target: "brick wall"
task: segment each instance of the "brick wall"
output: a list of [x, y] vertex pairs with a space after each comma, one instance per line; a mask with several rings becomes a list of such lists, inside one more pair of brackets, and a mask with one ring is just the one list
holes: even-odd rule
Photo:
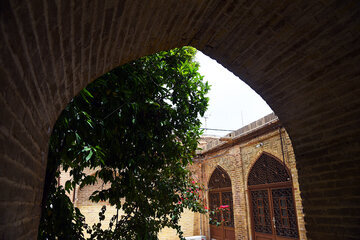
[[[106, 205], [105, 219], [102, 226], [103, 228], [107, 228], [110, 220], [112, 216], [116, 215], [117, 211], [115, 207], [110, 205], [108, 202], [103, 201], [96, 203], [89, 200], [89, 198], [94, 191], [108, 188], [110, 185], [103, 184], [103, 182], [99, 180], [96, 184], [92, 185], [88, 185], [82, 188], [83, 189], [76, 188], [76, 195], [74, 204], [81, 212], [85, 216], [85, 220], [87, 224], [91, 226], [99, 222], [99, 213], [102, 206]], [[190, 236], [199, 235], [200, 229], [199, 223], [200, 215], [189, 210], [185, 210], [181, 217], [180, 224], [185, 237]], [[169, 240], [178, 239], [177, 235], [175, 230], [168, 228], [164, 228], [159, 234], [159, 240]], [[64, 184], [67, 179], [69, 179], [69, 174], [65, 172], [61, 172], [61, 179], [60, 183]], [[88, 169], [84, 171], [90, 174], [95, 171]], [[124, 213], [120, 208], [119, 213], [119, 217]], [[70, 193], [71, 200], [73, 197], [73, 192]]]
[[[200, 235], [200, 226], [199, 224], [200, 216], [198, 213], [194, 213], [189, 210], [186, 209], [181, 216], [180, 222], [179, 223], [184, 234], [184, 237], [187, 237]], [[176, 231], [173, 229], [167, 228], [165, 228], [158, 234], [159, 240], [174, 240], [179, 239], [177, 235], [176, 236]]]
[[[263, 153], [267, 153], [283, 161], [282, 152], [284, 152], [284, 161], [289, 170], [291, 171], [299, 229], [299, 235], [301, 240], [307, 239], [306, 234], [303, 209], [298, 180], [298, 173], [296, 167], [296, 160], [289, 136], [283, 128], [281, 128], [282, 133], [283, 151], [281, 147], [280, 134], [278, 129], [279, 122], [275, 115], [269, 115], [243, 128], [228, 135], [239, 141], [235, 142], [222, 142], [220, 141], [216, 144], [209, 144], [198, 158], [197, 158], [192, 170], [197, 176], [201, 176], [202, 181], [206, 187], [213, 172], [217, 166], [222, 167], [230, 176], [232, 184], [235, 230], [236, 239], [250, 239], [252, 226], [251, 227], [250, 209], [249, 205], [247, 179], [248, 175], [252, 166]], [[205, 219], [203, 224], [204, 228], [203, 232], [206, 233], [207, 238], [210, 239], [209, 230], [209, 226]]]
[[[105, 219], [102, 223], [102, 228], [107, 229], [109, 225], [110, 220], [113, 216], [117, 214], [117, 210], [116, 207], [110, 205], [108, 202], [102, 201], [95, 203], [89, 200], [89, 198], [94, 191], [99, 190], [105, 189], [109, 187], [109, 185], [105, 185], [100, 179], [98, 182], [93, 185], [88, 185], [82, 188], [77, 190], [77, 196], [74, 204], [81, 212], [85, 217], [86, 223], [90, 226], [99, 222], [99, 213], [102, 207], [106, 205]], [[123, 211], [119, 209], [119, 216], [123, 215]], [[85, 233], [86, 237], [89, 234]]]
[[[78, 208], [85, 217], [86, 223], [91, 226], [99, 222], [99, 213], [101, 210], [102, 206], [106, 206], [105, 220], [101, 222], [103, 222], [102, 226], [104, 229], [108, 227], [109, 222], [112, 216], [114, 216], [117, 212], [116, 208], [110, 205], [108, 202], [102, 201], [95, 203], [89, 200], [89, 198], [94, 191], [108, 188], [111, 185], [107, 184], [103, 184], [103, 182], [99, 180], [93, 185], [88, 185], [80, 189], [79, 186], [76, 186], [75, 191], [73, 190], [68, 193], [67, 194], [74, 204], [74, 206]], [[71, 179], [69, 172], [70, 171], [66, 172], [61, 169], [60, 177], [58, 183], [64, 187], [66, 181]], [[87, 168], [84, 171], [84, 173], [91, 175], [97, 170]], [[122, 215], [122, 211], [120, 210], [118, 215]], [[85, 236], [89, 236], [88, 235], [85, 231]]]
[[[189, 166], [195, 180], [203, 184], [207, 188], [208, 183], [213, 172], [217, 166], [223, 168], [229, 175], [232, 182], [235, 234], [237, 240], [251, 239], [252, 233], [251, 219], [248, 194], [247, 179], [252, 166], [261, 155], [265, 153], [269, 154], [284, 162], [291, 173], [295, 200], [299, 235], [300, 240], [307, 240], [302, 203], [299, 187], [295, 156], [290, 139], [286, 131], [281, 126], [278, 119], [274, 114], [271, 114], [234, 132], [219, 140], [215, 138], [206, 138], [200, 141], [207, 142], [206, 146], [203, 142], [201, 152], [193, 165]], [[98, 213], [103, 205], [107, 205], [106, 221], [103, 227], [106, 227], [110, 218], [116, 213], [116, 209], [110, 206], [107, 202], [93, 203], [88, 199], [92, 192], [96, 190], [100, 190], [109, 187], [99, 182], [94, 185], [87, 186], [81, 190], [77, 190], [76, 201], [76, 205], [86, 217], [86, 222], [91, 225], [98, 222]], [[185, 237], [199, 235], [206, 235], [208, 239], [211, 239], [208, 221], [208, 216], [199, 214], [186, 210], [182, 215], [180, 222]], [[166, 228], [159, 233], [159, 240], [167, 240], [178, 239], [175, 230]], [[208, 192], [205, 190], [204, 199], [208, 207]], [[65, 181], [69, 177], [63, 172], [60, 177]], [[280, 133], [278, 129], [281, 129], [281, 134], [283, 147], [281, 147]], [[231, 141], [226, 137], [231, 137]], [[122, 212], [120, 209], [120, 216]]]
[[163, 50], [185, 45], [192, 45], [218, 61], [253, 88], [270, 106], [279, 117], [289, 133], [295, 152], [309, 239], [357, 239], [360, 234], [359, 210], [360, 182], [360, 122], [359, 118], [360, 100], [359, 96], [360, 82], [360, 28], [359, 17], [360, 5], [358, 1], [317, 0], [257, 1], [155, 1], [146, 2], [138, 0], [130, 1], [51, 1], [39, 0], [29, 1], [5, 0], [0, 2], [0, 158], [0, 211], [2, 215], [0, 222], [0, 239], [36, 239], [49, 138], [53, 126], [62, 109], [86, 85], [111, 69], [136, 58]]

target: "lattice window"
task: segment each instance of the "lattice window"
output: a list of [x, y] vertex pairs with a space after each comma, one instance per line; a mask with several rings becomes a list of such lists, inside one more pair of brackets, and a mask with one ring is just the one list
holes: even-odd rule
[[254, 228], [255, 231], [261, 233], [272, 233], [271, 218], [269, 202], [269, 198], [267, 190], [260, 190], [256, 191], [251, 191], [252, 209], [253, 212]]
[[291, 180], [290, 176], [285, 166], [281, 163], [272, 157], [266, 154], [263, 154], [255, 163], [251, 170], [251, 171], [248, 178], [248, 186], [255, 185], [272, 183], [281, 182], [287, 182]]
[[216, 214], [211, 216], [215, 221], [219, 222], [223, 221], [223, 226], [234, 227], [233, 203], [231, 188], [231, 181], [229, 175], [222, 168], [218, 166], [214, 171], [210, 178], [209, 185], [209, 204], [211, 210], [217, 210], [220, 206], [224, 205], [228, 205], [229, 207], [222, 211], [216, 211]]
[[274, 213], [275, 220], [276, 226], [276, 234], [280, 236], [295, 238], [299, 238], [298, 231], [297, 222], [294, 203], [293, 199], [293, 195], [292, 188], [283, 188], [279, 189], [273, 189], [272, 194]]
[[222, 192], [221, 194], [222, 201], [222, 205], [227, 205], [230, 207], [226, 209], [223, 212], [224, 226], [234, 227], [234, 222], [233, 207], [233, 203], [232, 192]]
[[[210, 192], [209, 195], [209, 201], [210, 209], [213, 210], [217, 209], [219, 208], [221, 204], [220, 193], [218, 192]], [[220, 222], [222, 221], [222, 217], [220, 212], [216, 212], [214, 216], [213, 214], [211, 217], [216, 222]]]
[[220, 167], [217, 167], [214, 171], [210, 179], [208, 187], [210, 188], [208, 189], [215, 189], [220, 188], [231, 187], [231, 181], [229, 175], [226, 173], [227, 172]]

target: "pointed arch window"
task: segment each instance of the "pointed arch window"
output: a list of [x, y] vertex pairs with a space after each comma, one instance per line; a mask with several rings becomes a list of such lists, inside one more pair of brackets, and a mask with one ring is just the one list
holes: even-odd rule
[[293, 195], [293, 191], [291, 175], [286, 166], [273, 156], [263, 153], [253, 165], [248, 176], [249, 196], [250, 202], [253, 233], [255, 239], [261, 238], [266, 236], [266, 239], [271, 239], [288, 238], [297, 239], [299, 238], [295, 203]]
[[209, 206], [211, 210], [219, 209], [220, 206], [229, 206], [227, 211], [218, 212], [213, 216], [218, 222], [222, 222], [221, 226], [210, 225], [210, 230], [211, 238], [218, 239], [235, 239], [234, 223], [233, 206], [233, 202], [230, 176], [228, 175], [226, 171], [219, 166], [217, 166], [213, 172], [210, 178], [208, 186], [209, 190]]
[[210, 190], [213, 189], [217, 189], [222, 188], [231, 187], [231, 181], [229, 176], [226, 171], [219, 166], [217, 166], [215, 170], [213, 172], [209, 181], [209, 182], [208, 186]]
[[289, 173], [285, 166], [281, 162], [277, 160], [273, 157], [267, 154], [262, 154], [258, 160], [255, 163], [251, 169], [250, 173], [248, 177], [248, 185], [251, 186], [255, 185], [275, 183], [282, 182], [288, 182], [292, 180]]

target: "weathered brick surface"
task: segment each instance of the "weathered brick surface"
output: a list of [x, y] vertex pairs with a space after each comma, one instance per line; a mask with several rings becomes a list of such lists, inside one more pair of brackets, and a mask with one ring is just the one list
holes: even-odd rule
[[[95, 203], [89, 200], [90, 195], [97, 190], [101, 190], [107, 187], [103, 182], [99, 181], [93, 185], [88, 185], [81, 189], [78, 188], [75, 197], [74, 205], [78, 208], [85, 217], [85, 221], [89, 226], [93, 226], [95, 224], [99, 223], [99, 213], [102, 207], [106, 206], [105, 218], [102, 222], [102, 228], [106, 230], [109, 226], [110, 219], [117, 214], [116, 207], [112, 206], [107, 202], [102, 201]], [[123, 213], [120, 209], [119, 216], [123, 215]], [[88, 236], [87, 232], [85, 235]]]
[[[353, 213], [360, 210], [359, 185], [353, 183], [359, 181], [360, 159], [359, 121], [360, 97], [360, 47], [360, 5], [358, 1], [319, 0], [315, 1], [219, 1], [117, 1], [18, 1], [3, 0], [0, 4], [0, 151], [1, 156], [0, 179], [1, 205], [4, 209], [3, 214], [8, 221], [0, 226], [0, 239], [35, 239], [40, 206], [47, 151], [47, 146], [52, 127], [61, 111], [74, 95], [90, 82], [112, 68], [142, 56], [184, 45], [193, 45], [222, 64], [240, 77], [265, 99], [284, 124], [293, 143], [299, 174], [299, 181], [303, 198], [309, 239], [346, 239], [357, 238], [360, 233], [360, 225]], [[34, 215], [22, 215], [5, 207], [9, 205]], [[327, 187], [314, 188], [313, 184], [330, 183]], [[15, 174], [9, 175], [13, 168], [17, 170]], [[348, 181], [347, 187], [341, 187]], [[338, 193], [327, 197], [332, 192]], [[35, 176], [32, 180], [28, 174]]]
[[[117, 211], [115, 207], [111, 206], [108, 202], [103, 201], [96, 203], [89, 200], [90, 195], [95, 191], [105, 189], [110, 185], [105, 185], [99, 180], [96, 184], [92, 185], [88, 185], [81, 189], [77, 188], [75, 195], [74, 205], [80, 209], [81, 213], [85, 216], [85, 220], [87, 224], [91, 226], [99, 222], [99, 213], [102, 206], [106, 205], [105, 219], [102, 223], [102, 227], [106, 229], [112, 216], [116, 215]], [[199, 221], [200, 219], [200, 215], [189, 210], [185, 210], [181, 216], [180, 224], [185, 237], [199, 235], [200, 229]], [[175, 229], [165, 228], [158, 234], [159, 240], [169, 240], [178, 239]], [[68, 174], [62, 171], [61, 176], [61, 185], [68, 179]], [[120, 209], [119, 212], [119, 217], [125, 213]], [[71, 192], [69, 197], [73, 198], [73, 192]]]
[[[179, 223], [184, 234], [184, 237], [196, 236], [200, 235], [200, 224], [199, 226], [200, 214], [196, 213], [189, 211], [191, 210], [185, 209], [181, 216]], [[169, 228], [165, 228], [160, 231], [160, 232], [158, 236], [160, 240], [176, 240], [180, 238], [176, 235], [176, 230]]]
[[[283, 128], [281, 129], [282, 133], [283, 148], [282, 149], [279, 130], [280, 125], [275, 115], [271, 114], [228, 135], [232, 137], [232, 141], [227, 143], [215, 140], [206, 147], [204, 147], [201, 155], [196, 159], [195, 163], [191, 168], [197, 177], [206, 187], [214, 170], [217, 166], [221, 167], [229, 174], [232, 184], [235, 230], [236, 239], [251, 239], [251, 223], [247, 181], [248, 175], [252, 166], [263, 153], [267, 153], [285, 162], [285, 164], [291, 172], [297, 213], [300, 239], [303, 240], [307, 239], [306, 234], [303, 209], [298, 180], [298, 173], [296, 167], [296, 160], [289, 136]], [[210, 239], [209, 230], [209, 226], [204, 217], [203, 230], [208, 239]], [[206, 202], [208, 201], [206, 192]]]
[[[193, 173], [193, 178], [198, 182], [204, 185], [206, 191], [201, 193], [205, 203], [208, 207], [208, 183], [213, 172], [217, 166], [221, 167], [229, 174], [232, 184], [235, 229], [236, 239], [251, 239], [252, 232], [250, 208], [249, 204], [247, 180], [251, 168], [258, 158], [264, 153], [272, 155], [285, 163], [291, 174], [294, 193], [299, 234], [301, 240], [306, 240], [306, 234], [303, 209], [300, 194], [296, 164], [296, 160], [289, 136], [282, 127], [276, 115], [272, 113], [227, 135], [223, 138], [209, 137], [200, 138], [199, 145], [200, 150], [194, 164], [188, 167]], [[76, 191], [76, 197], [75, 204], [82, 212], [86, 218], [86, 222], [91, 225], [98, 222], [98, 213], [102, 205], [108, 205], [108, 210], [106, 215], [105, 228], [108, 221], [116, 212], [115, 208], [111, 207], [107, 202], [95, 203], [89, 201], [89, 196], [96, 190], [100, 190], [108, 187], [100, 181], [94, 185], [90, 185]], [[185, 237], [199, 235], [200, 233], [210, 239], [209, 231], [208, 216], [196, 214], [186, 210], [181, 217], [180, 224]], [[167, 240], [178, 239], [175, 230], [166, 228], [159, 233], [159, 240]], [[67, 173], [62, 172], [59, 184], [63, 184], [69, 177]], [[87, 170], [87, 174], [92, 174], [93, 170]], [[316, 184], [314, 187], [323, 187]], [[279, 127], [281, 130], [281, 141], [280, 136]]]

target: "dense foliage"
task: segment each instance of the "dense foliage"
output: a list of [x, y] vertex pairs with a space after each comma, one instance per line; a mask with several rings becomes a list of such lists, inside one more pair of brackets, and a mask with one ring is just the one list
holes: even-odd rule
[[[181, 230], [178, 222], [184, 207], [195, 211], [205, 212], [198, 194], [201, 190], [197, 184], [191, 180], [186, 166], [190, 163], [197, 146], [197, 141], [201, 133], [199, 116], [203, 115], [207, 107], [208, 101], [206, 94], [209, 88], [198, 72], [198, 64], [193, 60], [196, 50], [188, 46], [145, 57], [114, 69], [99, 78], [85, 88], [65, 108], [54, 127], [50, 142], [41, 222], [39, 232], [39, 239], [84, 239], [84, 228], [89, 231], [91, 239], [156, 239], [160, 229], [167, 226], [176, 229], [181, 237]], [[98, 225], [87, 227], [80, 211], [73, 206], [65, 191], [70, 191], [76, 185], [83, 186], [97, 182], [102, 181], [109, 184], [110, 188], [94, 192], [91, 197], [92, 201], [107, 201], [125, 212], [124, 216], [114, 216], [108, 229], [104, 230]], [[67, 182], [64, 188], [56, 183], [60, 166], [71, 174], [72, 180]], [[95, 175], [88, 175], [84, 172], [88, 167], [97, 171]], [[100, 223], [104, 216], [104, 211], [100, 215]]]

